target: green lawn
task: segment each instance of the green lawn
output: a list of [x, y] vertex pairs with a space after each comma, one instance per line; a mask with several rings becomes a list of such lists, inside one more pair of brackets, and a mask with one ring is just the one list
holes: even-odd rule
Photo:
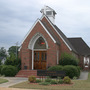
[[8, 82], [8, 80], [1, 78], [0, 79], [0, 84]]
[[24, 83], [17, 84], [13, 86], [10, 87], [16, 88], [20, 88], [33, 89], [41, 89], [54, 90], [90, 90], [90, 74], [89, 72], [88, 80], [72, 80], [73, 85], [66, 85], [54, 86], [48, 85], [50, 86], [38, 85], [31, 84], [27, 81], [28, 82], [22, 82]]

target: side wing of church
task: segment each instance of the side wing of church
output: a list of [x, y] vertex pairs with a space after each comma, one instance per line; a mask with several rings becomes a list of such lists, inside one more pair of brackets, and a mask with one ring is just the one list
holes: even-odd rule
[[[90, 64], [89, 59], [90, 61], [90, 50], [86, 43], [81, 39], [83, 38], [67, 38], [63, 33], [55, 24], [55, 18], [56, 12], [51, 8], [47, 6], [46, 6], [41, 10], [42, 16], [41, 18], [36, 20], [36, 21], [31, 28], [24, 39], [20, 48], [19, 53], [20, 51], [21, 63], [21, 71], [15, 76], [27, 77], [29, 75], [35, 75], [36, 77], [37, 72], [35, 71], [40, 70], [45, 70], [52, 66], [57, 65], [59, 62], [60, 57], [62, 53], [66, 52], [67, 53], [73, 54], [75, 56], [79, 59], [80, 59], [80, 66], [84, 68], [82, 69], [89, 69]], [[88, 61], [88, 63], [85, 67], [85, 62]]]

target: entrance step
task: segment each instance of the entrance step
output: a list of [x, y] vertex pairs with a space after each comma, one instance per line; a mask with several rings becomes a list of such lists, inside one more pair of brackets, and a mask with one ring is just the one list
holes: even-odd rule
[[37, 75], [37, 70], [20, 70], [15, 77], [28, 77], [33, 75], [34, 76], [37, 78], [41, 78], [38, 76]]

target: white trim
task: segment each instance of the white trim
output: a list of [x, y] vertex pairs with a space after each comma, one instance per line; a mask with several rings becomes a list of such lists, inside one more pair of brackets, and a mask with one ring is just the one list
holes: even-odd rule
[[[48, 48], [48, 44], [46, 40], [42, 34], [40, 33], [38, 33], [34, 35], [30, 41], [28, 46], [29, 47], [27, 48], [32, 50], [32, 71], [34, 68], [34, 51], [46, 51]], [[36, 42], [39, 37], [42, 37], [45, 41], [46, 45], [46, 49], [34, 49], [35, 42]]]
[[39, 19], [37, 19], [30, 29], [25, 36], [21, 43], [22, 44], [30, 33], [38, 22]]
[[34, 45], [38, 38], [41, 37], [43, 38], [46, 44], [46, 49], [48, 49], [48, 44], [46, 40], [42, 34], [40, 33], [36, 33], [32, 38], [29, 43], [28, 45], [28, 49], [34, 50], [32, 49], [34, 49]]
[[[85, 56], [84, 59], [84, 65], [86, 67], [90, 66], [89, 65], [89, 61], [90, 63], [89, 59], [90, 58]], [[87, 65], [85, 65], [86, 64], [87, 62]]]
[[35, 51], [47, 51], [47, 49], [32, 49]]
[[39, 19], [36, 20], [36, 21], [28, 32], [22, 41], [22, 43], [20, 44], [22, 44], [30, 33], [38, 22], [39, 22], [44, 29], [51, 38], [55, 44], [57, 42], [55, 40], [45, 27]]
[[59, 51], [57, 51], [57, 64], [59, 64]]
[[32, 49], [32, 71], [34, 68], [34, 51]]
[[54, 29], [63, 41], [70, 50], [71, 51], [73, 50], [71, 48], [62, 37], [57, 31], [52, 24], [45, 15], [42, 15], [41, 20], [45, 17], [47, 19], [50, 24]]
[[17, 50], [20, 51], [22, 47], [23, 46], [19, 46], [21, 47]]
[[39, 22], [43, 27], [45, 31], [46, 31], [53, 41], [55, 43], [57, 42], [55, 40], [45, 27], [39, 19]]

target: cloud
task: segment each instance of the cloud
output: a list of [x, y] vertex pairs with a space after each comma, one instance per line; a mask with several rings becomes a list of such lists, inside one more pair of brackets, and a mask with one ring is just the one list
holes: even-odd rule
[[57, 13], [55, 21], [57, 26], [64, 32], [66, 36], [71, 37], [82, 37], [90, 47], [90, 39], [89, 41], [90, 35], [89, 37], [90, 29], [90, 4], [90, 0], [52, 0], [54, 1], [50, 0], [0, 0], [0, 47], [3, 46], [7, 48], [13, 45], [18, 41], [19, 42], [21, 42], [24, 37], [31, 27], [36, 20], [36, 19], [41, 17], [42, 14], [40, 12], [41, 8], [45, 5], [47, 5], [54, 9]]

